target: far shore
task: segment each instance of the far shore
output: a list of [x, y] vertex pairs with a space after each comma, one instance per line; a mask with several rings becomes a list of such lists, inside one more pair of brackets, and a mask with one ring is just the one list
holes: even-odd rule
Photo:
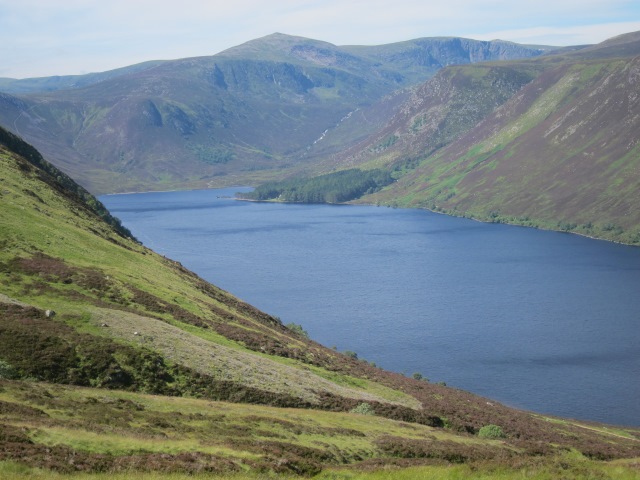
[[[552, 231], [576, 235], [594, 240], [609, 242], [634, 247], [639, 247], [637, 245], [616, 240], [594, 236], [583, 232], [561, 230], [539, 224], [532, 224], [526, 225], [515, 222], [510, 222], [504, 219], [498, 222], [473, 216], [469, 216], [451, 211], [443, 210], [434, 210], [424, 207], [402, 207], [382, 204], [345, 202], [343, 203], [323, 203], [321, 204], [337, 206], [339, 205], [350, 206], [371, 206], [391, 208], [401, 208], [425, 210], [437, 214], [448, 216], [464, 218], [483, 223], [501, 223], [507, 225], [548, 231]], [[242, 185], [232, 185], [224, 187], [210, 187], [190, 189], [154, 190], [149, 191], [112, 193], [99, 195], [98, 197], [122, 195], [161, 193], [213, 190], [218, 190], [236, 188], [256, 188], [252, 186]], [[244, 198], [233, 196], [218, 196], [218, 198], [227, 198], [242, 201], [260, 203], [281, 203], [304, 204], [304, 202], [288, 202], [274, 199], [270, 200], [259, 200]]]

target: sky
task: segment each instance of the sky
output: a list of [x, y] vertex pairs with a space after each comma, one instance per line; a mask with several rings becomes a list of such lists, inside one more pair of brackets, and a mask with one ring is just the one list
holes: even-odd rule
[[80, 74], [105, 71], [150, 60], [173, 59], [215, 54], [233, 46], [276, 32], [322, 40], [338, 45], [376, 45], [432, 36], [457, 36], [483, 40], [501, 39], [520, 43], [548, 45], [572, 45], [597, 43], [616, 35], [640, 30], [640, 0], [634, 0], [340, 0], [0, 0], [0, 77], [19, 78]]

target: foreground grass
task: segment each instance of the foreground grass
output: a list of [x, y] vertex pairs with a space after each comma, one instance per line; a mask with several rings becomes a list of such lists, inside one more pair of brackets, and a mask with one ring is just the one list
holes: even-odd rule
[[[459, 480], [465, 479], [485, 480], [556, 480], [560, 478], [567, 480], [597, 479], [602, 480], [637, 480], [640, 476], [640, 459], [634, 462], [598, 464], [588, 460], [574, 461], [561, 459], [541, 465], [530, 465], [519, 468], [470, 466], [466, 465], [430, 466], [399, 468], [387, 468], [380, 470], [365, 472], [353, 470], [334, 470], [323, 472], [313, 478], [324, 480]], [[42, 479], [61, 480], [196, 480], [200, 479], [231, 480], [267, 480], [277, 478], [281, 480], [298, 480], [300, 476], [251, 473], [229, 474], [196, 474], [192, 475], [178, 474], [132, 472], [119, 474], [79, 474], [67, 475], [54, 473], [44, 470], [31, 468], [12, 462], [0, 462], [0, 474], [4, 480]]]
[[[592, 460], [573, 450], [559, 449], [556, 454], [544, 456], [528, 455], [502, 440], [487, 440], [442, 429], [391, 420], [375, 416], [233, 403], [38, 383], [0, 380], [0, 460], [0, 478], [8, 480], [30, 478], [113, 480], [124, 479], [140, 480], [201, 478], [238, 479], [300, 478], [300, 475], [329, 480], [462, 479], [613, 479], [628, 480], [640, 478], [640, 458], [605, 462]], [[401, 450], [408, 445], [426, 445], [433, 449], [433, 455], [421, 456], [410, 450]], [[74, 462], [85, 462], [95, 473], [75, 471]], [[96, 459], [108, 459], [108, 473], [100, 473], [100, 463], [90, 463]], [[135, 462], [117, 464], [118, 457]], [[396, 451], [385, 448], [398, 441]], [[165, 461], [164, 468], [159, 468], [157, 461]]]
[[[31, 441], [49, 446], [63, 445], [86, 452], [116, 455], [141, 453], [174, 453], [194, 451], [238, 457], [260, 457], [246, 453], [244, 442], [277, 441], [283, 444], [312, 448], [320, 446], [337, 453], [343, 461], [372, 457], [376, 452], [375, 441], [386, 434], [418, 439], [427, 437], [466, 443], [482, 443], [477, 439], [463, 438], [428, 426], [398, 422], [379, 417], [353, 414], [219, 402], [189, 398], [167, 397], [126, 392], [45, 384], [3, 381], [0, 385], [0, 402], [5, 402], [0, 418], [1, 423], [28, 430]], [[17, 405], [27, 406], [33, 409], [25, 413]]]

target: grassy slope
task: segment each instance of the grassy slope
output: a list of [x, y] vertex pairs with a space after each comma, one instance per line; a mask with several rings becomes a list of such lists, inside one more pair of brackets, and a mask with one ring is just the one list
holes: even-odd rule
[[347, 168], [356, 166], [361, 168], [400, 167], [415, 167], [416, 162], [427, 157], [464, 134], [540, 73], [542, 67], [516, 62], [491, 63], [468, 66], [453, 66], [442, 69], [429, 81], [413, 89], [409, 97], [400, 105], [384, 127], [374, 134], [348, 149], [324, 161], [326, 168]]
[[[0, 366], [0, 441], [0, 460], [63, 471], [121, 471], [131, 469], [197, 471], [306, 472], [363, 462], [370, 466], [455, 463], [482, 464], [484, 468], [555, 468], [553, 459], [575, 449], [580, 468], [611, 468], [592, 461], [640, 457], [639, 431], [546, 418], [514, 410], [461, 391], [383, 371], [323, 347], [289, 331], [276, 320], [208, 284], [174, 262], [159, 256], [117, 232], [66, 192], [52, 188], [56, 180], [4, 147], [0, 149]], [[499, 424], [507, 436], [498, 442], [478, 439], [477, 431], [486, 424]], [[364, 402], [374, 407], [375, 417], [343, 413]], [[0, 472], [21, 469], [12, 463], [1, 463]], [[55, 317], [46, 317], [44, 309], [56, 310]], [[135, 392], [169, 395], [148, 397]], [[256, 405], [217, 403], [222, 400]]]
[[640, 243], [640, 216], [635, 206], [640, 202], [638, 176], [634, 175], [640, 155], [637, 144], [638, 117], [637, 86], [633, 72], [638, 68], [638, 60], [614, 60], [578, 62], [549, 69], [476, 127], [447, 147], [429, 157], [375, 201], [395, 200], [401, 206], [420, 206], [487, 220], [502, 221], [559, 229], [630, 243]]
[[[448, 67], [409, 94], [386, 125], [377, 132], [340, 153], [326, 154], [316, 168], [320, 173], [355, 168], [389, 168], [399, 181], [384, 191], [364, 197], [361, 202], [426, 208], [487, 220], [564, 230], [635, 244], [640, 242], [640, 219], [634, 206], [638, 200], [637, 176], [633, 174], [638, 158], [636, 132], [638, 128], [637, 55], [639, 50], [638, 34], [627, 34], [592, 47], [562, 51], [556, 55], [533, 60]], [[328, 133], [325, 139], [330, 142], [339, 129]]]
[[[252, 386], [263, 384], [273, 391], [291, 393], [294, 388], [300, 390], [300, 397], [309, 400], [315, 398], [312, 391], [327, 383], [311, 371], [292, 362], [270, 360], [266, 354], [260, 356], [242, 345], [262, 336], [259, 348], [267, 353], [283, 348], [302, 358], [310, 352], [304, 340], [296, 338], [277, 321], [205, 283], [176, 264], [117, 234], [89, 213], [70, 208], [68, 201], [54, 192], [34, 175], [28, 180], [23, 179], [24, 173], [6, 151], [2, 157], [3, 184], [2, 197], [3, 248], [2, 255], [5, 274], [2, 284], [4, 294], [40, 308], [55, 310], [60, 318], [86, 333], [105, 335], [160, 350], [169, 358], [189, 357], [189, 365], [208, 370], [210, 375], [227, 370], [241, 376], [240, 364], [247, 370], [240, 383]], [[365, 387], [353, 392], [346, 387], [325, 385], [325, 389], [363, 399], [384, 400], [376, 395], [369, 397]], [[199, 349], [208, 350], [210, 355], [222, 352], [203, 365], [199, 359]], [[272, 377], [268, 383], [259, 370], [251, 371], [257, 361]], [[226, 334], [237, 337], [237, 341], [231, 341], [215, 331], [216, 326]], [[402, 394], [382, 393], [387, 396], [402, 400]], [[407, 398], [405, 403], [414, 407], [418, 402]], [[205, 329], [189, 327], [189, 323], [209, 327]], [[99, 328], [102, 323], [110, 324], [110, 328]], [[339, 355], [326, 350], [326, 356]], [[31, 168], [22, 161], [23, 168]], [[348, 378], [341, 382], [349, 385]], [[132, 335], [139, 329], [140, 335]]]

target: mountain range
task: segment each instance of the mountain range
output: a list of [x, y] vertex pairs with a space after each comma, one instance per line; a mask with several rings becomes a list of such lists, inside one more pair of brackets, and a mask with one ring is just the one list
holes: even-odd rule
[[[485, 220], [562, 230], [633, 244], [640, 243], [640, 220], [638, 211], [637, 138], [639, 112], [637, 76], [640, 36], [637, 31], [595, 45], [560, 48], [521, 45], [500, 41], [483, 42], [458, 38], [426, 38], [379, 46], [338, 46], [316, 40], [275, 34], [242, 44], [213, 56], [150, 62], [99, 74], [17, 80], [0, 78], [0, 123], [38, 148], [56, 165], [93, 193], [102, 193], [261, 184], [289, 179], [311, 178], [346, 170], [383, 170], [395, 180], [359, 192], [351, 201], [408, 207], [418, 207]], [[324, 199], [348, 198], [334, 192]]]
[[[428, 38], [388, 45], [367, 47], [340, 47], [324, 42], [274, 33], [212, 56], [161, 62], [151, 62], [114, 71], [84, 76], [0, 81], [0, 123], [29, 141], [64, 171], [94, 193], [106, 193], [255, 183], [264, 179], [279, 178], [282, 173], [309, 164], [307, 150], [345, 118], [361, 118], [357, 112], [391, 95], [382, 105], [383, 114], [397, 104], [402, 97], [398, 90], [425, 80], [445, 65], [541, 55], [545, 47], [528, 47], [501, 41], [485, 42], [455, 38]], [[358, 128], [349, 131], [349, 142], [378, 128], [380, 120], [359, 123]]]

